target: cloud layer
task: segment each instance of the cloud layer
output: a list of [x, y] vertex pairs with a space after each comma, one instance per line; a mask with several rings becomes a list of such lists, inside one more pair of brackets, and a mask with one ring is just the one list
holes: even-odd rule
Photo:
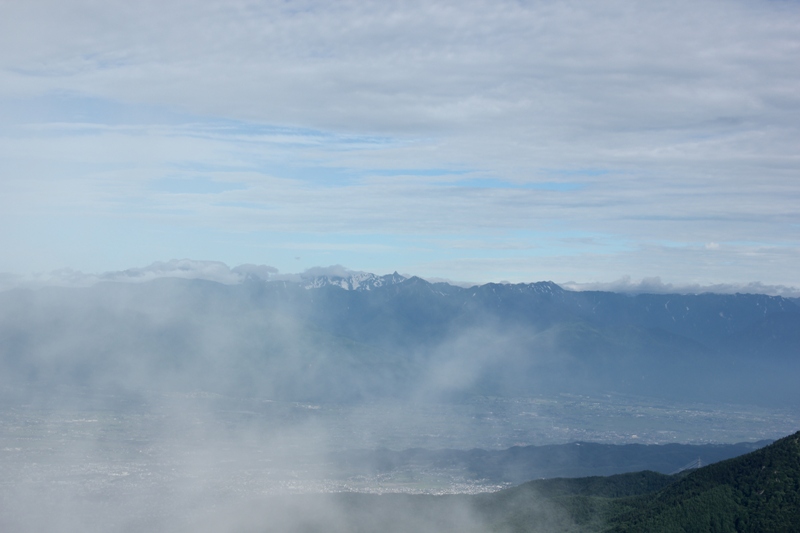
[[287, 272], [336, 262], [374, 271], [410, 271], [421, 275], [480, 280], [576, 279], [581, 282], [660, 276], [669, 283], [745, 283], [792, 284], [800, 256], [798, 162], [800, 11], [794, 3], [755, 1], [674, 2], [667, 6], [621, 2], [336, 2], [206, 2], [35, 2], [4, 5], [0, 25], [0, 221], [8, 230], [0, 243], [9, 253], [0, 268], [21, 273], [67, 266], [92, 271], [116, 270], [170, 256], [215, 257], [232, 264], [268, 262]]
[[[87, 287], [103, 282], [126, 283], [140, 283], [165, 278], [196, 279], [231, 285], [242, 283], [249, 279], [257, 279], [265, 281], [283, 281], [300, 283], [317, 277], [344, 278], [364, 276], [371, 273], [352, 270], [341, 265], [333, 265], [326, 267], [315, 266], [299, 273], [282, 273], [275, 267], [267, 265], [244, 264], [231, 268], [223, 262], [185, 259], [158, 261], [147, 266], [100, 273], [88, 273], [70, 269], [61, 269], [24, 276], [0, 272], [0, 291], [18, 288], [67, 287]], [[700, 294], [705, 293], [728, 294], [762, 294], [795, 298], [800, 298], [800, 288], [795, 286], [773, 285], [756, 282], [738, 284], [732, 283], [722, 283], [706, 285], [665, 283], [658, 277], [636, 279], [626, 276], [614, 281], [587, 283], [560, 280], [557, 284], [570, 291], [602, 291], [635, 294]], [[431, 283], [444, 282], [455, 286], [470, 287], [481, 283], [438, 278], [426, 278]]]

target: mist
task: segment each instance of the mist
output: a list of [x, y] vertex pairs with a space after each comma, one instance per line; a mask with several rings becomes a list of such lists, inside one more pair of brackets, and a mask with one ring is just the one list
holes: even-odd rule
[[[555, 503], [531, 490], [505, 497], [509, 472], [494, 477], [453, 455], [467, 450], [501, 452], [523, 446], [589, 441], [610, 443], [737, 442], [777, 436], [799, 422], [793, 412], [778, 408], [775, 398], [794, 398], [791, 381], [770, 380], [771, 397], [756, 385], [737, 389], [738, 407], [690, 404], [696, 398], [708, 401], [740, 375], [718, 370], [716, 387], [687, 367], [702, 368], [717, 346], [639, 326], [582, 322], [569, 313], [570, 298], [601, 298], [594, 293], [566, 293], [553, 284], [461, 288], [400, 277], [341, 279], [324, 277], [348, 272], [324, 271], [312, 284], [245, 278], [235, 285], [195, 279], [154, 279], [139, 283], [106, 282], [79, 288], [16, 289], [0, 293], [0, 338], [2, 342], [0, 528], [8, 532], [71, 531], [513, 531], [515, 526], [498, 509], [525, 514], [544, 531], [569, 530], [572, 518]], [[772, 340], [775, 374], [791, 375], [795, 364]], [[775, 297], [757, 302], [793, 317], [792, 302]], [[633, 305], [629, 297], [610, 297], [592, 305]], [[796, 346], [792, 336], [781, 337], [790, 351]], [[723, 347], [728, 322], [718, 327]], [[733, 362], [746, 363], [744, 351]]]
[[[329, 454], [351, 448], [372, 448], [393, 443], [411, 446], [423, 441], [413, 438], [419, 412], [397, 409], [402, 401], [439, 396], [438, 389], [448, 393], [453, 385], [438, 382], [442, 374], [404, 368], [403, 363], [374, 362], [387, 355], [381, 350], [321, 331], [283, 307], [280, 311], [250, 305], [249, 295], [204, 280], [182, 283], [166, 280], [138, 285], [101, 284], [90, 289], [48, 288], [35, 291], [19, 290], [2, 293], [3, 379], [2, 506], [0, 527], [8, 532], [59, 531], [406, 531], [479, 530], [482, 524], [465, 500], [433, 505], [412, 499], [363, 501], [329, 495], [352, 490], [403, 491], [402, 486], [384, 486], [353, 478], [330, 464]], [[414, 390], [400, 388], [400, 382], [418, 374], [435, 376]], [[480, 361], [460, 381], [463, 386], [476, 378]], [[438, 370], [445, 363], [435, 356], [433, 364]], [[397, 440], [396, 423], [405, 437]], [[382, 405], [371, 410], [369, 400]]]

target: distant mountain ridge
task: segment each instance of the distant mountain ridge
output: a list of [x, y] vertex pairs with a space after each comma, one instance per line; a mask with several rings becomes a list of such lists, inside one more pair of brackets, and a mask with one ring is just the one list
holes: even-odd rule
[[254, 276], [234, 286], [203, 280], [163, 278], [137, 284], [108, 282], [85, 288], [17, 289], [0, 293], [0, 361], [5, 379], [41, 382], [110, 380], [113, 372], [121, 372], [120, 380], [143, 379], [149, 386], [220, 387], [242, 393], [306, 400], [353, 400], [379, 396], [445, 397], [466, 394], [522, 396], [543, 392], [630, 393], [678, 399], [742, 401], [774, 405], [800, 402], [796, 378], [800, 373], [800, 305], [788, 298], [752, 294], [642, 295], [569, 291], [549, 281], [523, 284], [487, 284], [467, 288], [410, 277], [356, 273], [345, 276], [314, 276], [298, 281], [266, 281]]
[[767, 445], [773, 441], [760, 441], [753, 443], [690, 445], [673, 443], [662, 445], [629, 444], [619, 445], [584, 442], [538, 446], [517, 446], [502, 450], [440, 450], [414, 449], [395, 451], [386, 449], [372, 450], [352, 450], [331, 455], [332, 463], [348, 474], [385, 475], [411, 467], [419, 470], [442, 469], [456, 471], [472, 478], [495, 483], [508, 482], [518, 484], [534, 479], [569, 477], [605, 476], [647, 470], [669, 475], [696, 461], [706, 465], [745, 454]]
[[760, 319], [770, 319], [779, 314], [800, 314], [800, 306], [796, 299], [755, 294], [742, 294], [724, 295], [711, 293], [691, 294], [628, 294], [594, 291], [569, 291], [550, 281], [513, 284], [487, 283], [466, 288], [441, 282], [431, 283], [415, 276], [408, 278], [395, 273], [383, 276], [362, 272], [346, 276], [314, 276], [295, 282], [258, 280], [266, 285], [297, 286], [310, 290], [333, 287], [360, 292], [396, 287], [435, 295], [475, 299], [488, 306], [511, 306], [513, 311], [525, 310], [524, 305], [530, 310], [531, 304], [549, 307], [548, 311], [580, 318], [597, 320], [605, 324], [621, 317], [644, 327], [655, 327], [699, 339], [712, 332], [729, 334], [739, 330], [742, 324], [755, 324]]
[[[316, 278], [302, 282], [301, 286], [306, 289], [343, 288], [361, 292], [371, 291], [372, 295], [356, 296], [325, 294], [325, 302], [336, 308], [336, 316], [348, 315], [348, 321], [360, 322], [359, 309], [386, 316], [393, 314], [389, 309], [393, 305], [415, 305], [441, 326], [454, 319], [461, 322], [478, 321], [478, 315], [508, 323], [520, 323], [527, 327], [548, 327], [556, 323], [589, 324], [593, 327], [633, 326], [654, 333], [661, 332], [681, 337], [710, 349], [737, 351], [745, 344], [769, 342], [783, 353], [800, 353], [800, 322], [800, 306], [791, 299], [775, 296], [748, 294], [722, 295], [715, 294], [681, 295], [641, 294], [635, 295], [590, 291], [585, 292], [569, 291], [550, 281], [524, 284], [487, 284], [465, 288], [442, 283], [430, 283], [418, 277], [405, 278], [396, 274], [388, 276], [361, 275], [348, 278]], [[263, 282], [268, 292], [287, 291], [292, 284]], [[308, 312], [316, 320], [329, 321], [313, 311]], [[324, 313], [330, 309], [322, 306], [317, 309]]]
[[306, 289], [316, 289], [324, 287], [338, 287], [346, 290], [367, 291], [375, 289], [383, 286], [392, 285], [403, 282], [407, 279], [396, 272], [390, 275], [378, 276], [374, 274], [363, 272], [359, 272], [346, 276], [315, 276], [304, 279], [299, 284]]

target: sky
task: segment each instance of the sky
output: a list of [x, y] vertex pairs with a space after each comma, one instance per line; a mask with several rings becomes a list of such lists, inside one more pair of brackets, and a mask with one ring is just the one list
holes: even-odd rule
[[678, 285], [747, 284], [799, 287], [800, 261], [800, 3], [794, 0], [592, 1], [241, 1], [0, 0], [0, 270], [8, 278], [53, 272], [109, 273], [171, 260], [263, 265], [283, 274], [319, 266], [342, 265], [355, 270], [477, 282], [549, 280], [585, 284], [653, 282]]

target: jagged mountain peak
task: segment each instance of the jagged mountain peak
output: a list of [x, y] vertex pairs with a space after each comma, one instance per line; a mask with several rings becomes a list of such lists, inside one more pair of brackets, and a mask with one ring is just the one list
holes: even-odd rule
[[564, 293], [565, 289], [551, 281], [540, 281], [542, 282], [510, 284], [504, 283], [489, 283], [481, 285], [477, 285], [470, 288], [471, 293], [474, 294], [491, 292], [499, 295], [513, 293], [545, 295], [554, 295]]
[[304, 289], [311, 289], [334, 286], [347, 290], [362, 291], [369, 291], [384, 286], [400, 283], [408, 279], [396, 272], [392, 274], [381, 276], [366, 272], [354, 272], [347, 276], [317, 276], [304, 279], [301, 283]]
[[516, 287], [522, 292], [534, 292], [544, 294], [554, 294], [561, 293], [565, 291], [561, 286], [551, 281], [543, 281], [524, 284], [517, 284], [513, 286]]

